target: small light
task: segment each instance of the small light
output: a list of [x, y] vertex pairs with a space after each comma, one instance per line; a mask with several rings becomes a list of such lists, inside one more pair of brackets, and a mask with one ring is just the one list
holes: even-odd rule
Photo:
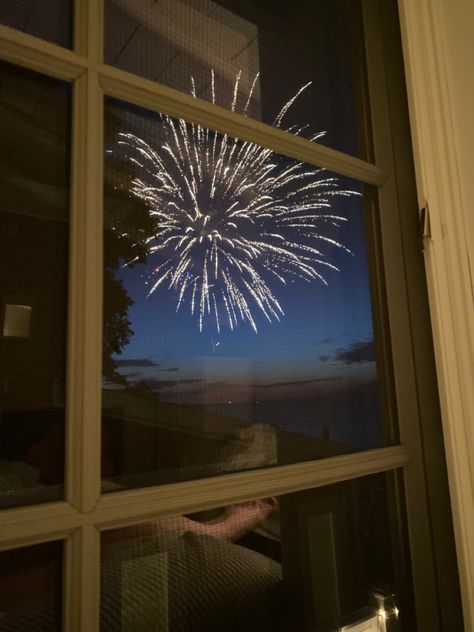
[[393, 611], [396, 618], [398, 619], [399, 615], [399, 609], [396, 607], [394, 607]]
[[22, 338], [29, 338], [31, 333], [31, 323], [32, 307], [29, 305], [7, 304], [5, 307], [3, 329], [3, 337]]

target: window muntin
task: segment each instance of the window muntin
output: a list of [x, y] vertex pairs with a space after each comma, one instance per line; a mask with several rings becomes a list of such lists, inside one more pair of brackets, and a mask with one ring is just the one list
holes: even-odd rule
[[357, 182], [216, 133], [107, 98], [106, 103], [104, 331], [103, 429], [104, 433], [103, 466], [117, 483], [133, 486], [188, 480], [233, 471], [292, 463], [386, 445], [390, 438], [380, 414], [364, 228], [364, 186]]
[[0, 341], [1, 416], [0, 453], [0, 506], [42, 502], [62, 497], [64, 476], [64, 451], [66, 343], [69, 227], [69, 159], [71, 90], [68, 84], [1, 62], [0, 70], [0, 184], [2, 191], [0, 210], [2, 321]]
[[73, 4], [72, 0], [3, 0], [0, 4], [0, 23], [23, 32], [68, 48], [72, 48], [72, 24]]
[[[371, 152], [366, 109], [366, 75], [364, 51], [362, 45], [362, 18], [359, 3], [335, 2], [245, 2], [202, 0], [161, 0], [151, 3], [146, 0], [105, 0], [105, 62], [253, 118], [303, 136], [350, 154], [370, 159]], [[279, 121], [278, 113], [301, 90], [300, 94]]]

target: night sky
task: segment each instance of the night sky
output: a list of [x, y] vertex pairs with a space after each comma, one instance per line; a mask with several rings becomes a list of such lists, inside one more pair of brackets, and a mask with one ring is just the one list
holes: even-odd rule
[[286, 286], [275, 283], [273, 287], [286, 313], [280, 322], [268, 323], [262, 314], [256, 313], [258, 333], [254, 332], [248, 323], [242, 323], [233, 331], [223, 328], [220, 334], [210, 324], [200, 333], [196, 319], [185, 304], [176, 314], [176, 296], [164, 286], [149, 297], [148, 274], [151, 266], [147, 264], [122, 269], [120, 276], [134, 304], [128, 312], [135, 334], [119, 358], [123, 364], [122, 371], [132, 381], [143, 379], [155, 381], [155, 388], [167, 399], [174, 399], [179, 393], [189, 401], [202, 401], [200, 390], [196, 394], [196, 383], [180, 381], [202, 379], [202, 372], [206, 371], [206, 380], [220, 382], [219, 390], [206, 392], [206, 402], [246, 399], [246, 384], [250, 378], [256, 391], [273, 390], [268, 384], [285, 383], [270, 394], [279, 398], [314, 394], [314, 384], [307, 381], [327, 378], [326, 387], [336, 388], [334, 376], [349, 382], [372, 379], [374, 375], [372, 342], [372, 332], [361, 200], [355, 198], [336, 202], [336, 206], [351, 220], [337, 231], [337, 236], [354, 254], [330, 247], [328, 260], [339, 268], [340, 272], [330, 270], [326, 275], [328, 286], [318, 281], [311, 282], [297, 281]]
[[[324, 427], [339, 422], [340, 440], [347, 440], [348, 424], [354, 425], [355, 414], [365, 443], [371, 446], [379, 441], [377, 427], [378, 412], [375, 383], [376, 376], [363, 218], [363, 201], [361, 197], [337, 199], [333, 209], [350, 220], [330, 234], [352, 251], [353, 255], [329, 245], [324, 248], [327, 259], [341, 271], [324, 271], [328, 286], [316, 280], [310, 283], [298, 280], [286, 286], [276, 283], [272, 286], [286, 313], [281, 321], [270, 323], [256, 310], [257, 333], [244, 321], [233, 331], [222, 327], [220, 335], [210, 323], [200, 333], [196, 317], [191, 316], [189, 306], [184, 303], [176, 313], [176, 295], [164, 285], [149, 297], [150, 270], [156, 262], [150, 257], [148, 263], [122, 268], [118, 274], [134, 303], [127, 313], [135, 334], [116, 359], [120, 370], [130, 385], [143, 381], [164, 401], [207, 408], [232, 417], [269, 422], [317, 436]], [[341, 186], [363, 192], [360, 184], [340, 178]], [[309, 406], [315, 399], [320, 403], [316, 406]], [[327, 411], [318, 417], [318, 411]]]

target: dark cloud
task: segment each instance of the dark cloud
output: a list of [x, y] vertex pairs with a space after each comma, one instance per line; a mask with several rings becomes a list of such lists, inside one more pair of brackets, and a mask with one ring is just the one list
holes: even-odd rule
[[337, 377], [328, 377], [326, 378], [316, 378], [312, 379], [295, 381], [279, 382], [272, 383], [259, 385], [260, 387], [265, 388], [271, 388], [285, 386], [296, 386], [314, 383], [328, 382], [332, 382], [340, 379]]
[[163, 372], [176, 372], [180, 369], [177, 367], [169, 367], [171, 368], [167, 368], [159, 369]]
[[320, 362], [325, 363], [327, 363], [331, 358], [331, 356], [327, 355], [320, 355], [319, 358]]
[[190, 384], [202, 382], [202, 380], [197, 378], [193, 379], [173, 380], [162, 380], [155, 378], [147, 378], [140, 381], [145, 384], [154, 391], [161, 390], [165, 388], [172, 388], [178, 386], [182, 384]]
[[160, 390], [166, 388], [172, 387], [176, 385], [176, 381], [172, 380], [160, 380], [156, 378], [147, 378], [140, 381], [145, 384], [153, 390]]
[[355, 364], [366, 363], [375, 361], [375, 350], [373, 341], [364, 341], [351, 344], [348, 348], [339, 349], [333, 357], [333, 360], [347, 364]]
[[114, 361], [118, 367], [134, 367], [138, 368], [147, 367], [155, 367], [159, 366], [158, 364], [149, 358], [136, 358], [132, 359], [119, 359]]
[[338, 339], [335, 337], [327, 337], [316, 341], [315, 344], [317, 346], [326, 344], [330, 344], [336, 341]]

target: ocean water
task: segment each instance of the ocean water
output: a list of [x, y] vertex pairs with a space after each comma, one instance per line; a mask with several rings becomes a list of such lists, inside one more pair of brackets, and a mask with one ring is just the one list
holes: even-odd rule
[[231, 418], [257, 423], [273, 424], [283, 430], [302, 434], [310, 437], [327, 439], [334, 443], [342, 444], [358, 450], [371, 449], [384, 446], [384, 427], [380, 412], [377, 396], [345, 395], [340, 396], [297, 399], [287, 399], [259, 400], [252, 402], [246, 402], [205, 405], [206, 410]]

